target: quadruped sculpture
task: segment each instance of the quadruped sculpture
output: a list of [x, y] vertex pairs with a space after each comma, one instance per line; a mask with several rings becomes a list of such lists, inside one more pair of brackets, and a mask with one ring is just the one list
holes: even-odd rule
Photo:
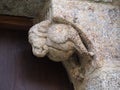
[[82, 31], [82, 30], [72, 23], [64, 19], [57, 17], [58, 18], [54, 18], [51, 20], [46, 20], [39, 23], [30, 28], [29, 33], [29, 41], [32, 46], [32, 50], [34, 55], [38, 57], [42, 57], [47, 56], [52, 60], [58, 62], [62, 62], [64, 66], [65, 67], [71, 82], [72, 82], [75, 89], [75, 90], [79, 90], [80, 89], [76, 89], [80, 86], [80, 84], [89, 73], [93, 71], [93, 70], [94, 69], [90, 70], [92, 65], [92, 61], [94, 57], [93, 46], [89, 39], [86, 36]]

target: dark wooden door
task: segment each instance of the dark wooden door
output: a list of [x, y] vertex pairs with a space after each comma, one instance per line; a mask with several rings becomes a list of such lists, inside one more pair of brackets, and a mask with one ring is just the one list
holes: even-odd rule
[[57, 63], [50, 61], [47, 57], [43, 58], [38, 58], [34, 56], [33, 55], [32, 53], [30, 44], [28, 42], [27, 35], [27, 31], [7, 29], [2, 28], [1, 30], [0, 28], [0, 90], [73, 90], [73, 88], [71, 84], [68, 79], [66, 72], [61, 63]]

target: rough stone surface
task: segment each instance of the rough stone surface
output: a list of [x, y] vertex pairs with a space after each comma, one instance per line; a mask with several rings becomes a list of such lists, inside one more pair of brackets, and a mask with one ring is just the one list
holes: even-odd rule
[[[118, 6], [115, 6], [98, 3], [92, 3], [85, 1], [86, 2], [81, 1], [81, 2], [76, 0], [76, 1], [71, 0], [71, 1], [58, 0], [60, 1], [52, 0], [54, 4], [53, 5], [53, 18], [61, 17], [62, 18], [66, 19], [71, 22], [76, 24], [77, 26], [81, 28], [81, 29], [89, 38], [92, 42], [95, 48], [96, 58], [97, 61], [104, 61], [102, 60], [109, 61], [115, 61], [120, 60], [120, 46], [119, 48], [120, 42], [120, 10]], [[114, 41], [115, 43], [112, 42]]]
[[[49, 39], [49, 43], [47, 40], [47, 45], [51, 44], [54, 48], [54, 49], [50, 47], [48, 50], [48, 57], [51, 53], [50, 57], [52, 60], [57, 61], [57, 60], [62, 61], [62, 62], [66, 69], [68, 73], [70, 79], [74, 86], [75, 90], [120, 90], [120, 37], [120, 13], [119, 0], [115, 1], [115, 0], [112, 1], [108, 0], [88, 0], [90, 1], [84, 0], [86, 1], [80, 0], [51, 0], [49, 6], [47, 5], [46, 19], [48, 19], [51, 23], [48, 30], [47, 37]], [[61, 43], [65, 43], [65, 41], [69, 39], [66, 37], [70, 35], [70, 33], [68, 33], [71, 28], [74, 28], [73, 31], [76, 30], [77, 34], [73, 36], [73, 32], [71, 32], [71, 40], [75, 43], [73, 43], [74, 48], [77, 52], [78, 57], [76, 58], [74, 57], [76, 56], [70, 56], [73, 54], [68, 54], [60, 51], [60, 50], [64, 51], [67, 45], [61, 45]], [[80, 54], [84, 51], [88, 52], [88, 54]], [[81, 38], [82, 43], [82, 44], [76, 44], [80, 41]], [[89, 61], [89, 55], [93, 56]], [[61, 25], [61, 23], [67, 25], [67, 29], [65, 25]], [[78, 33], [79, 37], [75, 39]], [[64, 59], [64, 55], [69, 57], [65, 58]], [[68, 30], [69, 25], [72, 26]], [[33, 45], [35, 43], [29, 42]], [[58, 26], [55, 26], [57, 22]], [[80, 58], [78, 62], [77, 58]], [[35, 40], [33, 37], [33, 41]], [[36, 30], [32, 29], [33, 31]], [[82, 48], [81, 46], [83, 44]], [[38, 26], [39, 27], [40, 23]], [[55, 57], [58, 56], [60, 57]]]
[[119, 67], [113, 68], [110, 67], [110, 68], [107, 67], [105, 68], [106, 67], [99, 69], [90, 76], [88, 77], [90, 77], [88, 81], [87, 79], [88, 82], [86, 83], [85, 90], [120, 90], [120, 68]]
[[[120, 86], [119, 84], [120, 82], [119, 78], [120, 74], [120, 50], [120, 10], [119, 5], [115, 5], [111, 3], [106, 3], [98, 2], [100, 3], [94, 2], [74, 0], [63, 0], [55, 1], [57, 0], [52, 0], [52, 9], [53, 13], [52, 14], [52, 18], [55, 18], [55, 21], [58, 21], [65, 22], [60, 19], [61, 17], [63, 20], [67, 20], [72, 23], [73, 23], [77, 26], [83, 31], [93, 44], [95, 56], [94, 60], [97, 64], [96, 70], [95, 69], [94, 74], [91, 73], [94, 77], [88, 77], [91, 78], [86, 81], [86, 79], [83, 83], [83, 86], [86, 84], [85, 88], [82, 88], [82, 86], [79, 85], [75, 86], [77, 90], [85, 89], [86, 90], [119, 90]], [[104, 69], [106, 73], [103, 72], [98, 70], [97, 68], [102, 68]], [[95, 76], [95, 72], [97, 69], [100, 73]], [[109, 74], [109, 72], [105, 67], [110, 68], [108, 69], [112, 71]], [[112, 70], [110, 69], [113, 68], [116, 67], [116, 69]], [[89, 74], [86, 78], [91, 75]], [[111, 84], [110, 82], [111, 80]]]
[[19, 16], [34, 17], [38, 15], [38, 13], [39, 15], [41, 11], [41, 14], [45, 3], [50, 0], [0, 0], [0, 14], [11, 15]]

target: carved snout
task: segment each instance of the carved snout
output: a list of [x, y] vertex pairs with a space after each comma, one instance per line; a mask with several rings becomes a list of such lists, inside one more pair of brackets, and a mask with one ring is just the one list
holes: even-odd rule
[[44, 57], [48, 52], [48, 46], [44, 45], [45, 46], [39, 47], [32, 46], [32, 51], [35, 56], [40, 57]]
[[46, 24], [47, 26], [49, 22], [47, 21], [45, 22], [43, 22], [39, 24], [37, 24], [30, 28], [29, 33], [29, 42], [32, 46], [32, 51], [35, 56], [40, 57], [44, 57], [48, 52], [48, 46], [46, 44], [47, 39], [46, 41], [47, 34], [46, 31], [47, 31]]

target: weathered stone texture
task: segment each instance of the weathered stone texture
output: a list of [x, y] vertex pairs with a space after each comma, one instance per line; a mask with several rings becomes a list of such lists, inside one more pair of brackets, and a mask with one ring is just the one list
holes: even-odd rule
[[75, 0], [77, 1], [71, 0], [62, 0], [56, 1], [58, 0], [52, 0], [52, 12], [53, 10], [52, 17], [55, 18], [60, 17], [65, 19], [73, 23], [74, 23], [83, 30], [84, 34], [85, 32], [87, 36], [91, 40], [94, 46], [96, 55], [96, 60], [101, 62], [106, 60], [109, 61], [120, 60], [120, 46], [119, 48], [120, 42], [120, 10], [118, 6], [113, 6], [110, 4], [106, 4], [96, 3], [85, 1], [81, 1]]
[[109, 70], [106, 66], [106, 68], [99, 69], [93, 73], [93, 77], [92, 75], [90, 76], [88, 77], [90, 77], [88, 81], [87, 79], [88, 82], [86, 83], [85, 90], [120, 90], [120, 69], [117, 69], [120, 67], [113, 68], [109, 68]]
[[43, 10], [44, 4], [48, 1], [50, 0], [0, 0], [0, 14], [13, 15], [18, 16], [22, 16], [33, 17], [39, 15], [37, 14], [41, 14], [39, 13]]
[[[29, 32], [29, 42], [31, 43], [33, 50], [34, 55], [39, 56], [37, 57], [42, 57], [46, 55], [52, 60], [57, 61], [62, 61], [62, 62], [65, 67], [67, 71], [71, 81], [73, 84], [75, 90], [119, 90], [120, 86], [120, 32], [120, 9], [118, 4], [115, 4], [119, 2], [120, 1], [100, 0], [88, 0], [90, 1], [84, 0], [86, 1], [80, 0], [51, 0], [50, 2], [46, 3], [45, 10], [43, 13], [46, 14], [46, 19], [48, 19], [32, 27]], [[74, 55], [76, 49], [79, 60]], [[70, 51], [69, 48], [73, 48]], [[71, 42], [69, 43], [66, 42]]]
[[[120, 90], [120, 66], [120, 13], [119, 0], [110, 2], [108, 0], [104, 0], [101, 2], [95, 2], [75, 0], [51, 0], [52, 6], [52, 12], [48, 14], [53, 15], [50, 17], [57, 21], [65, 22], [63, 21], [66, 20], [70, 22], [75, 24], [78, 27], [85, 33], [92, 43], [94, 47], [94, 51], [95, 55], [94, 61], [96, 62], [97, 66], [95, 71], [85, 77], [88, 78], [88, 77], [90, 78], [83, 82], [83, 86], [86, 85], [84, 88], [86, 90]], [[81, 90], [80, 87], [82, 86], [78, 85], [76, 86], [80, 86], [75, 90]], [[102, 71], [98, 68], [101, 68], [105, 71]], [[94, 62], [93, 65], [94, 66], [95, 66]], [[92, 75], [93, 77], [89, 77]], [[97, 73], [98, 71], [99, 73], [99, 74]]]

